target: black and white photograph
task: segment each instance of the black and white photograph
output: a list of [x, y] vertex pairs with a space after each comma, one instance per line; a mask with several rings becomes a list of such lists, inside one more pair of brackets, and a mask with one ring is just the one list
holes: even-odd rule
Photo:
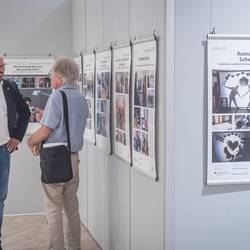
[[83, 76], [83, 83], [84, 89], [84, 93], [87, 98], [93, 98], [94, 94], [94, 77], [93, 73], [85, 73]]
[[116, 142], [121, 143], [123, 145], [127, 145], [126, 140], [126, 133], [122, 132], [123, 131], [116, 130], [115, 133], [115, 138]]
[[137, 152], [141, 152], [142, 148], [142, 132], [141, 132], [138, 130], [134, 130], [133, 146], [134, 150]]
[[101, 135], [105, 137], [107, 136], [107, 131], [106, 124], [107, 126], [106, 121], [107, 123], [106, 119], [106, 115], [107, 114], [97, 113], [97, 134]]
[[39, 88], [51, 88], [51, 82], [49, 77], [45, 77], [39, 76], [40, 77], [36, 77], [36, 87]]
[[212, 79], [213, 83], [212, 88], [213, 98], [212, 96], [213, 113], [250, 113], [250, 71], [225, 71], [212, 70]]
[[245, 162], [250, 161], [250, 132], [239, 132], [233, 131], [235, 132], [213, 132], [212, 137], [212, 162]]
[[213, 131], [222, 130], [220, 131], [227, 130], [231, 130], [233, 129], [232, 116], [233, 115], [213, 115], [212, 126]]
[[107, 112], [108, 104], [107, 100], [97, 100], [97, 112], [106, 113]]
[[238, 130], [244, 129], [246, 130], [250, 130], [250, 115], [235, 115], [235, 129]]
[[143, 153], [143, 154], [148, 156], [149, 154], [149, 149], [148, 138], [148, 134], [137, 130], [135, 130], [134, 133], [134, 142], [133, 146], [135, 151], [138, 152]]
[[121, 93], [128, 94], [129, 92], [129, 72], [116, 72], [115, 75], [115, 87], [116, 93]]
[[140, 71], [135, 73], [135, 77], [134, 94], [134, 105], [139, 106], [146, 107], [147, 93], [147, 88], [146, 77], [143, 71]]
[[141, 130], [148, 131], [148, 109], [144, 108], [135, 107], [134, 110], [134, 127]]
[[116, 128], [118, 128], [124, 131], [125, 131], [126, 121], [126, 112], [125, 107], [126, 109], [125, 102], [125, 96], [123, 95], [116, 95], [115, 99], [116, 107]]
[[22, 77], [21, 86], [21, 88], [35, 88], [36, 86], [35, 77]]
[[[86, 100], [88, 107], [89, 111], [92, 110], [92, 105], [91, 100], [87, 99]], [[92, 119], [92, 112], [89, 112], [88, 115], [88, 119]]]

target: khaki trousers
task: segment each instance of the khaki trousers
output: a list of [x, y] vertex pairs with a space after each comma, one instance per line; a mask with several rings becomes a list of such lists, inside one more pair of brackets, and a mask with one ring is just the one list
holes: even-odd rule
[[64, 211], [65, 228], [67, 248], [66, 249], [71, 250], [81, 250], [81, 231], [79, 211], [79, 202], [76, 194], [79, 186], [79, 157], [78, 153], [76, 153], [71, 155], [73, 175], [73, 179], [66, 183], [50, 184], [46, 184], [42, 183], [42, 188], [43, 186], [45, 204], [47, 221], [48, 221], [49, 233], [49, 250], [62, 250], [66, 248], [64, 248], [63, 212]]

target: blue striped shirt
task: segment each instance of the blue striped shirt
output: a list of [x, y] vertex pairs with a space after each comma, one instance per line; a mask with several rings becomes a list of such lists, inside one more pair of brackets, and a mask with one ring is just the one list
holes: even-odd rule
[[63, 85], [51, 94], [48, 100], [40, 123], [52, 129], [53, 130], [49, 135], [45, 143], [55, 143], [60, 142], [64, 143], [67, 142], [67, 136], [63, 113], [63, 104], [62, 95], [60, 90], [64, 91], [67, 97], [69, 117], [69, 125], [71, 148], [71, 152], [77, 152], [81, 150], [83, 146], [83, 137], [85, 129], [87, 119], [88, 115], [88, 106], [84, 96], [72, 85]]

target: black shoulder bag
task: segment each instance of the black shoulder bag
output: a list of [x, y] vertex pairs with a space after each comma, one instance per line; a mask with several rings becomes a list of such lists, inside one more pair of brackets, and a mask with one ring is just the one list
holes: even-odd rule
[[62, 145], [52, 147], [44, 148], [42, 143], [40, 154], [41, 179], [42, 182], [47, 184], [58, 183], [62, 183], [70, 181], [73, 177], [72, 167], [71, 162], [71, 148], [70, 139], [69, 126], [68, 111], [68, 107], [66, 95], [63, 91], [60, 91], [62, 95], [63, 100], [64, 118], [67, 134], [67, 140], [68, 146]]

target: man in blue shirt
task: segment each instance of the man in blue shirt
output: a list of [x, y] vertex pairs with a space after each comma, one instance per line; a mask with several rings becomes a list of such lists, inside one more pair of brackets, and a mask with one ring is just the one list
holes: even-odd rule
[[34, 133], [28, 140], [28, 146], [34, 155], [38, 155], [40, 144], [44, 141], [46, 145], [67, 144], [67, 136], [63, 113], [63, 103], [60, 91], [64, 91], [67, 97], [69, 118], [69, 125], [71, 148], [71, 156], [73, 175], [73, 179], [66, 183], [48, 184], [42, 183], [45, 200], [46, 211], [50, 234], [49, 243], [49, 249], [58, 250], [64, 249], [63, 223], [62, 208], [65, 212], [67, 240], [68, 248], [72, 250], [81, 250], [80, 227], [80, 221], [78, 199], [76, 194], [79, 186], [79, 157], [78, 152], [82, 149], [84, 132], [88, 115], [88, 106], [84, 96], [78, 91], [75, 84], [79, 75], [78, 65], [73, 60], [66, 58], [60, 58], [55, 63], [52, 69], [51, 80], [52, 88], [56, 90], [50, 96], [46, 105], [41, 122], [41, 128]]

